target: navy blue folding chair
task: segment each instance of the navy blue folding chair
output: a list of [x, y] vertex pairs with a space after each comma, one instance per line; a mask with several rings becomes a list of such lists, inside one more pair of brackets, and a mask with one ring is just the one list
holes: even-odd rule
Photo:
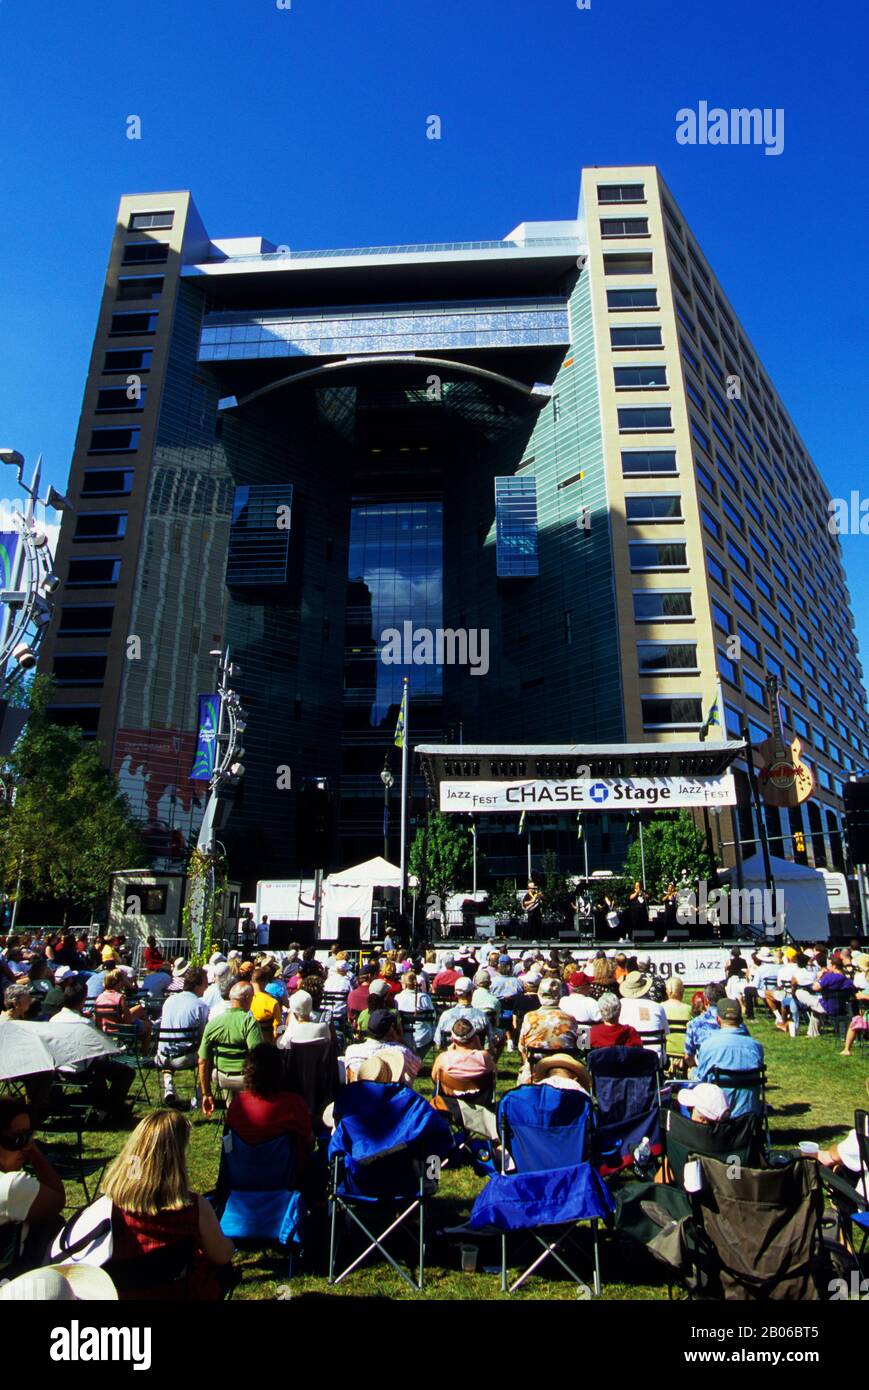
[[301, 1251], [305, 1208], [298, 1184], [297, 1146], [294, 1136], [282, 1135], [258, 1144], [249, 1144], [227, 1129], [223, 1137], [215, 1203], [224, 1234], [235, 1241], [274, 1246], [289, 1255], [291, 1275], [294, 1257]]
[[592, 1050], [585, 1061], [592, 1077], [597, 1112], [593, 1141], [595, 1165], [602, 1176], [608, 1177], [631, 1165], [635, 1148], [646, 1138], [653, 1157], [659, 1156], [662, 1149], [660, 1113], [660, 1062], [657, 1054], [641, 1047], [608, 1047]]
[[[329, 1200], [331, 1221], [329, 1267], [329, 1284], [339, 1284], [372, 1253], [377, 1250], [410, 1288], [420, 1290], [424, 1287], [426, 1206], [437, 1188], [441, 1164], [453, 1148], [453, 1136], [448, 1122], [422, 1097], [403, 1084], [358, 1081], [344, 1087], [334, 1105], [335, 1129], [329, 1146], [330, 1172]], [[417, 1218], [417, 1279], [413, 1278], [386, 1247], [385, 1242], [416, 1214]], [[369, 1244], [342, 1272], [336, 1274], [339, 1215], [363, 1233]], [[376, 1235], [366, 1222], [379, 1220], [387, 1211], [390, 1223]]]
[[[588, 1161], [590, 1132], [593, 1121], [591, 1099], [585, 1093], [542, 1084], [521, 1086], [504, 1097], [498, 1110], [498, 1125], [502, 1148], [502, 1172], [491, 1177], [474, 1204], [469, 1224], [470, 1229], [499, 1231], [501, 1238], [501, 1287], [503, 1292], [516, 1292], [547, 1258], [553, 1258], [576, 1284], [584, 1287], [584, 1281], [567, 1261], [564, 1248], [584, 1221], [590, 1223], [593, 1248], [593, 1285], [596, 1296], [601, 1294], [598, 1222], [610, 1215], [615, 1207], [607, 1188]], [[541, 1252], [513, 1283], [508, 1286], [508, 1237], [513, 1231], [532, 1236]]]

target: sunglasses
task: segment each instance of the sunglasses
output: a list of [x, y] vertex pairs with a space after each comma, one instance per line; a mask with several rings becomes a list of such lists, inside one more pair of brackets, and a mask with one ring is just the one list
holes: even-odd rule
[[33, 1137], [33, 1130], [26, 1130], [13, 1135], [0, 1135], [0, 1149], [11, 1152], [19, 1151], [26, 1148], [32, 1141]]

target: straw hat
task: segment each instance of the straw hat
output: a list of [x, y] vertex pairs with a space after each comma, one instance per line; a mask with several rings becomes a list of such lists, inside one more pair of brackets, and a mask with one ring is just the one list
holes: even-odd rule
[[118, 1301], [118, 1293], [109, 1275], [101, 1268], [81, 1263], [71, 1263], [62, 1265], [46, 1267], [30, 1271], [6, 1282], [0, 1290], [0, 1301], [32, 1301], [35, 1297], [41, 1301]]
[[652, 985], [652, 979], [638, 971], [632, 971], [621, 981], [620, 990], [622, 999], [635, 999], [643, 997], [649, 993]]
[[587, 1090], [591, 1091], [591, 1078], [586, 1066], [575, 1057], [565, 1053], [556, 1053], [540, 1059], [537, 1063], [534, 1070], [534, 1080], [540, 1080], [554, 1069], [563, 1069], [569, 1071], [580, 1083]]

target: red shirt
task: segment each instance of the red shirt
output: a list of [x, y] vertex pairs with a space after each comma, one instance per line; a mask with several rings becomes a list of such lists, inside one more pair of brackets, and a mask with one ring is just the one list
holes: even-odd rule
[[255, 1145], [285, 1134], [292, 1134], [307, 1142], [312, 1136], [311, 1120], [306, 1104], [300, 1096], [290, 1092], [281, 1092], [269, 1097], [258, 1097], [247, 1090], [235, 1093], [226, 1115], [226, 1126], [240, 1137], [244, 1142]]
[[158, 948], [146, 947], [144, 953], [144, 963], [146, 968], [149, 972], [155, 970], [161, 965], [165, 964], [165, 959]]
[[396, 979], [387, 979], [386, 982], [390, 993], [393, 997], [402, 991], [402, 985], [400, 981]]
[[454, 969], [444, 969], [434, 977], [433, 986], [436, 989], [443, 988], [445, 989], [450, 988], [454, 989], [456, 983], [459, 979], [464, 978], [463, 972], [458, 971]]
[[602, 1022], [592, 1025], [590, 1032], [590, 1045], [592, 1049], [613, 1046], [643, 1046], [642, 1039], [638, 1031], [631, 1026], [618, 1023], [608, 1023]]

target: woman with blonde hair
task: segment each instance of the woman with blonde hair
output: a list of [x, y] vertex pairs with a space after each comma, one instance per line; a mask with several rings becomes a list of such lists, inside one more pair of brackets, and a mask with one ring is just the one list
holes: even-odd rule
[[615, 992], [616, 986], [614, 969], [611, 960], [604, 956], [594, 958], [591, 964], [591, 973], [594, 981], [587, 989], [588, 994], [592, 997], [599, 1000], [603, 994]]
[[[208, 1201], [191, 1190], [187, 1170], [187, 1151], [191, 1132], [188, 1119], [180, 1113], [169, 1109], [152, 1111], [140, 1122], [106, 1172], [102, 1185], [103, 1196], [111, 1202], [113, 1249], [105, 1268], [118, 1288], [120, 1300], [161, 1299], [218, 1300], [222, 1295], [218, 1270], [228, 1270], [234, 1251], [233, 1243], [222, 1234], [216, 1213]], [[186, 1265], [186, 1276], [178, 1274]]]
[[688, 1023], [692, 1017], [692, 1006], [684, 1000], [684, 983], [681, 977], [674, 973], [666, 981], [666, 1001], [662, 1004], [669, 1023], [669, 1031], [666, 1042], [666, 1054], [670, 1061], [671, 1072], [678, 1075], [684, 1075], [687, 1070], [685, 1055], [685, 1042]]

